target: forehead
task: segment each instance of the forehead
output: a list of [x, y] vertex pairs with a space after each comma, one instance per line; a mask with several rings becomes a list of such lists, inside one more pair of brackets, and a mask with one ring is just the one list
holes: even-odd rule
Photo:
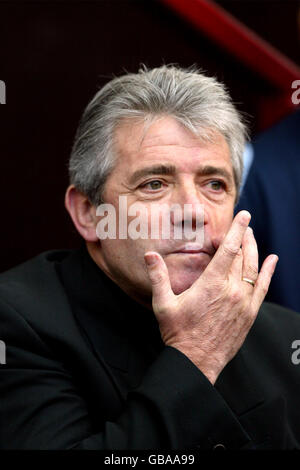
[[144, 165], [142, 164], [150, 162], [159, 162], [163, 160], [173, 160], [174, 165], [190, 165], [199, 163], [199, 160], [206, 160], [217, 161], [231, 168], [231, 163], [229, 147], [224, 137], [215, 131], [208, 131], [210, 140], [202, 139], [187, 129], [173, 118], [169, 117], [162, 117], [149, 124], [143, 122], [131, 121], [124, 121], [117, 129], [115, 133], [115, 147], [118, 157], [116, 166], [129, 168]]

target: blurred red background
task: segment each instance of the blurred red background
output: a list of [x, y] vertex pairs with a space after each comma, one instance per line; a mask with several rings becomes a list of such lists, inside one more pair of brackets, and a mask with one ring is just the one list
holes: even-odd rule
[[[135, 72], [142, 62], [151, 67], [167, 63], [176, 63], [182, 66], [197, 65], [224, 82], [228, 87], [238, 108], [249, 115], [252, 137], [269, 123], [263, 113], [267, 102], [276, 110], [282, 98], [274, 84], [252, 68], [246, 65], [162, 2], [151, 0], [50, 1], [27, 2], [19, 1], [0, 2], [0, 79], [6, 83], [6, 104], [0, 107], [0, 151], [1, 225], [1, 271], [48, 249], [77, 247], [80, 240], [64, 208], [64, 193], [68, 182], [67, 163], [77, 124], [84, 107], [100, 86], [114, 75], [120, 75], [124, 70]], [[233, 0], [216, 2], [299, 66], [299, 36], [297, 27], [298, 1], [273, 1]]]

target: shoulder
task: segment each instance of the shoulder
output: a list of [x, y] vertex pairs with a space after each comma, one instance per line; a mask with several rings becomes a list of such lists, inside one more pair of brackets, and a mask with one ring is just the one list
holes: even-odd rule
[[[297, 164], [299, 151], [300, 139], [299, 127], [300, 123], [300, 111], [296, 110], [295, 112], [289, 115], [264, 132], [263, 132], [254, 139], [252, 143], [254, 147], [255, 158], [254, 159], [255, 166], [261, 167], [267, 164], [270, 168], [274, 167], [274, 160], [279, 167], [283, 169], [289, 166], [286, 163], [287, 159], [292, 165], [294, 162], [294, 169], [297, 170]], [[282, 153], [284, 150], [284, 166], [282, 163]]]
[[71, 250], [50, 250], [42, 253], [29, 260], [22, 263], [4, 272], [0, 273], [0, 288], [1, 288], [8, 283], [18, 282], [28, 284], [37, 279], [37, 275], [39, 276], [41, 273], [46, 274], [51, 274], [52, 269], [56, 262], [60, 261], [67, 257], [71, 252]]
[[70, 309], [67, 296], [56, 269], [56, 264], [69, 256], [71, 250], [57, 250], [45, 252], [7, 271], [0, 274], [0, 321], [9, 323], [12, 327], [25, 322], [35, 330], [47, 330], [56, 329], [55, 325], [64, 323], [66, 315], [70, 316]]
[[50, 295], [53, 288], [56, 288], [59, 283], [59, 279], [57, 274], [55, 264], [69, 255], [70, 251], [66, 250], [56, 250], [54, 251], [47, 251], [7, 271], [0, 274], [0, 299], [17, 304], [21, 301], [26, 304], [26, 302], [44, 298], [44, 296]]

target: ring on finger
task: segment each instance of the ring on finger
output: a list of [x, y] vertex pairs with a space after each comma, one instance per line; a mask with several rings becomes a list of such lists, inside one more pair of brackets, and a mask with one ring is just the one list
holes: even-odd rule
[[246, 277], [242, 277], [242, 281], [244, 281], [250, 284], [254, 287], [255, 285], [255, 281], [253, 281], [253, 280]]

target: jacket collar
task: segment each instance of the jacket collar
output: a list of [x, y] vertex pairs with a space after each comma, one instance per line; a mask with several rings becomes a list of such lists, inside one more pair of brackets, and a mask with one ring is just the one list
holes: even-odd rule
[[151, 363], [163, 347], [158, 325], [153, 313], [136, 302], [121, 290], [112, 280], [107, 277], [91, 258], [84, 244], [79, 250], [73, 252], [61, 264], [61, 271], [62, 279], [68, 294], [73, 312], [85, 334], [87, 340], [99, 359], [103, 360], [112, 367], [124, 372], [130, 372], [133, 368], [135, 375], [141, 373], [144, 366]]

